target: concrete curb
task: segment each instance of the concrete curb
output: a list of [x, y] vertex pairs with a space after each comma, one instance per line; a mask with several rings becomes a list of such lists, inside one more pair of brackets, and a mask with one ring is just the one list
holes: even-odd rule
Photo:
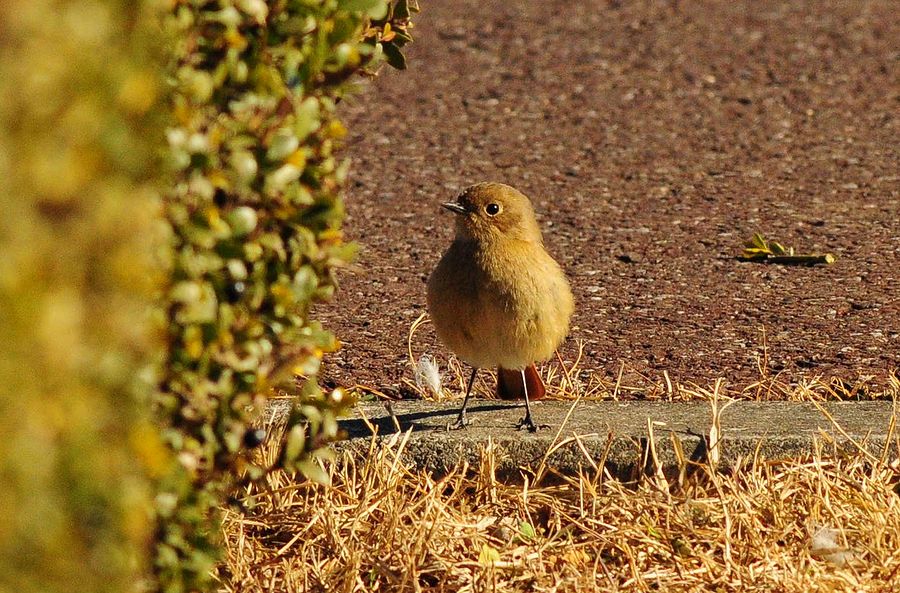
[[[411, 400], [390, 403], [393, 416], [383, 402], [360, 403], [355, 410], [355, 417], [340, 421], [349, 438], [338, 448], [362, 451], [368, 450], [374, 431], [382, 441], [397, 432], [411, 431], [403, 456], [415, 468], [441, 474], [465, 464], [477, 465], [484, 447], [491, 443], [498, 459], [497, 472], [517, 474], [520, 468], [535, 469], [543, 462], [546, 467], [568, 476], [604, 464], [611, 473], [623, 477], [655, 468], [657, 463], [665, 472], [677, 471], [685, 459], [703, 463], [709, 456], [712, 407], [710, 402], [580, 402], [573, 408], [573, 402], [546, 401], [533, 404], [536, 421], [550, 426], [534, 434], [514, 429], [523, 412], [522, 406], [488, 399], [470, 401], [469, 418], [473, 424], [464, 430], [446, 431], [446, 425], [454, 419], [460, 402], [431, 402]], [[900, 412], [891, 401], [809, 403], [736, 401], [719, 402], [722, 440], [719, 447], [719, 467], [728, 467], [755, 455], [769, 459], [805, 456], [815, 451], [849, 453], [865, 451], [880, 458], [886, 450], [893, 459], [900, 451], [900, 440], [891, 432]], [[283, 416], [287, 408], [283, 403], [269, 410], [270, 421]], [[655, 454], [651, 454], [651, 428]]]

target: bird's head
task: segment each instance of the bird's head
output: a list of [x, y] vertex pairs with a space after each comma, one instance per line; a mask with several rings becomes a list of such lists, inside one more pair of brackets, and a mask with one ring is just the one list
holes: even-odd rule
[[469, 186], [460, 193], [455, 201], [441, 205], [457, 215], [457, 237], [480, 242], [492, 242], [505, 239], [513, 239], [538, 243], [543, 242], [530, 200], [515, 188], [501, 183], [485, 182]]

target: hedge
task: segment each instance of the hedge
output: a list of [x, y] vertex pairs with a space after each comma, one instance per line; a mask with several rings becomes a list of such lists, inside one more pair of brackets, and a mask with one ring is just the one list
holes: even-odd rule
[[[329, 454], [321, 445], [338, 438], [337, 416], [353, 402], [339, 389], [324, 394], [315, 380], [322, 354], [337, 348], [336, 338], [308, 317], [311, 304], [330, 298], [336, 287], [335, 270], [352, 258], [355, 246], [343, 242], [341, 193], [349, 166], [335, 153], [346, 132], [335, 111], [354, 74], [375, 69], [384, 60], [403, 68], [401, 48], [408, 40], [408, 1], [360, 0], [220, 0], [175, 3], [166, 24], [175, 49], [169, 72], [173, 85], [169, 108], [176, 119], [167, 131], [169, 164], [175, 176], [165, 200], [165, 214], [172, 230], [171, 282], [166, 291], [167, 355], [155, 409], [176, 462], [157, 495], [158, 516], [156, 574], [165, 591], [203, 589], [219, 553], [217, 522], [210, 517], [245, 481], [258, 479], [272, 469], [298, 470], [313, 480], [327, 479], [317, 460]], [[248, 452], [265, 438], [255, 423], [268, 397], [275, 393], [295, 395], [295, 406], [286, 426], [282, 454], [271, 468], [255, 464]]]

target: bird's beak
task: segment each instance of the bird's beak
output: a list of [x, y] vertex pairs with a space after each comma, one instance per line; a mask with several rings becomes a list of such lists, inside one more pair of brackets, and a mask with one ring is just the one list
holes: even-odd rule
[[443, 207], [457, 214], [465, 214], [469, 211], [465, 207], [456, 202], [448, 202], [442, 204]]

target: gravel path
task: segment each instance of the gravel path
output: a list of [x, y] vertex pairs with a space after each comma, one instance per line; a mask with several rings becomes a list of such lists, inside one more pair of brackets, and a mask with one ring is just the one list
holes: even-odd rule
[[[564, 354], [571, 357], [576, 339], [585, 342], [585, 368], [614, 379], [624, 364], [626, 382], [659, 382], [665, 370], [673, 382], [705, 384], [723, 376], [735, 390], [756, 381], [764, 331], [770, 370], [788, 381], [837, 376], [852, 382], [862, 377], [881, 385], [900, 364], [900, 21], [895, 0], [858, 1], [526, 2], [424, 1], [405, 73], [387, 71], [345, 106], [353, 168], [346, 233], [364, 245], [356, 270], [343, 274], [339, 297], [315, 313], [343, 339], [345, 349], [326, 360], [326, 377], [337, 383], [362, 383], [390, 392], [410, 376], [406, 353], [407, 329], [425, 307], [425, 280], [452, 236], [451, 217], [437, 206], [470, 182], [498, 179], [533, 197], [549, 249], [565, 268], [577, 297], [577, 312]], [[799, 268], [737, 262], [742, 243], [757, 231], [807, 252], [831, 251], [839, 260], [829, 267]], [[416, 345], [445, 359], [427, 329]]]

